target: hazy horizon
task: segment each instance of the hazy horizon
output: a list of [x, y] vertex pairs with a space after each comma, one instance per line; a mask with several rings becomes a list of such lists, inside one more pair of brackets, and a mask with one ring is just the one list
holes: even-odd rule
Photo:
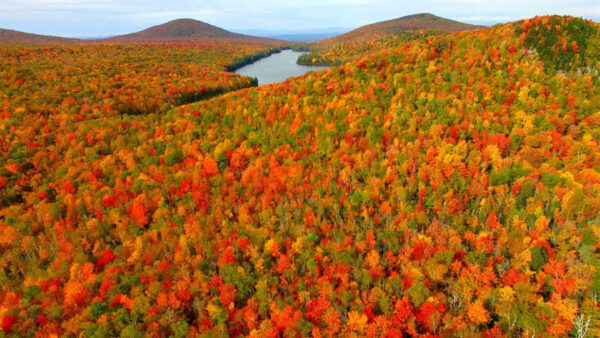
[[308, 1], [290, 0], [285, 2], [268, 0], [249, 2], [238, 0], [227, 0], [216, 3], [199, 4], [189, 0], [175, 0], [166, 4], [158, 0], [140, 1], [131, 1], [125, 4], [114, 0], [23, 0], [16, 3], [0, 4], [0, 27], [31, 33], [69, 37], [105, 37], [135, 32], [179, 18], [193, 18], [231, 31], [244, 33], [263, 32], [257, 35], [292, 34], [308, 34], [346, 31], [368, 24], [413, 14], [427, 12], [443, 17], [472, 24], [491, 25], [540, 15], [555, 14], [579, 16], [596, 21], [600, 20], [600, 4], [592, 0], [556, 0], [550, 1], [533, 0], [526, 3], [515, 0], [424, 0], [417, 4], [406, 4], [390, 0], [334, 0]]

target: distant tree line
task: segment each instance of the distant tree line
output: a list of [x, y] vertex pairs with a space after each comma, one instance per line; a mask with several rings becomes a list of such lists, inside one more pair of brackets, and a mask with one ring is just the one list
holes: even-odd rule
[[314, 53], [308, 53], [302, 55], [298, 58], [297, 63], [299, 65], [315, 65], [332, 66], [341, 64], [341, 62], [333, 62], [329, 60], [326, 60], [322, 55]]

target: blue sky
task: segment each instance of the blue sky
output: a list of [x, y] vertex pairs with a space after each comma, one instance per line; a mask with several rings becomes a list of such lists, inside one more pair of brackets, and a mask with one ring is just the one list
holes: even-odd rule
[[133, 32], [177, 18], [194, 18], [234, 31], [260, 30], [264, 32], [291, 32], [349, 29], [375, 22], [427, 11], [440, 16], [476, 24], [493, 24], [546, 14], [568, 14], [600, 21], [600, 0], [386, 0], [177, 0], [0, 0], [0, 27], [36, 33], [76, 37], [106, 36]]

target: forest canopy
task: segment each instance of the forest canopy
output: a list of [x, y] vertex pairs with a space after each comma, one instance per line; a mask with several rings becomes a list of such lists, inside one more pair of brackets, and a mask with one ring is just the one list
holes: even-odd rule
[[[327, 336], [598, 336], [600, 280], [600, 88], [598, 84], [599, 25], [573, 17], [538, 17], [480, 30], [450, 34], [415, 33], [409, 38], [398, 35], [377, 40], [359, 53], [352, 46], [343, 52], [351, 56], [338, 66], [273, 85], [238, 90], [204, 101], [178, 107], [185, 93], [209, 88], [242, 87], [250, 80], [207, 65], [214, 61], [222, 67], [237, 60], [274, 47], [252, 45], [103, 45], [95, 51], [79, 45], [54, 47], [1, 47], [0, 81], [4, 90], [0, 101], [0, 336], [80, 335], [85, 336]], [[78, 59], [78, 63], [57, 67], [58, 60]], [[55, 84], [53, 91], [41, 84], [40, 78]]]

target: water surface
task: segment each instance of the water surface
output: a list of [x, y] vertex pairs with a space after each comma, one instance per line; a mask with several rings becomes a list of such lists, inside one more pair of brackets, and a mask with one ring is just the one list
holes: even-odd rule
[[282, 82], [291, 77], [295, 77], [307, 73], [305, 72], [322, 70], [330, 68], [329, 66], [314, 66], [298, 65], [296, 62], [299, 56], [303, 54], [302, 52], [295, 52], [291, 50], [283, 50], [283, 51], [257, 61], [256, 62], [236, 70], [236, 73], [242, 75], [252, 77], [257, 77], [259, 85], [271, 84], [272, 83]]

